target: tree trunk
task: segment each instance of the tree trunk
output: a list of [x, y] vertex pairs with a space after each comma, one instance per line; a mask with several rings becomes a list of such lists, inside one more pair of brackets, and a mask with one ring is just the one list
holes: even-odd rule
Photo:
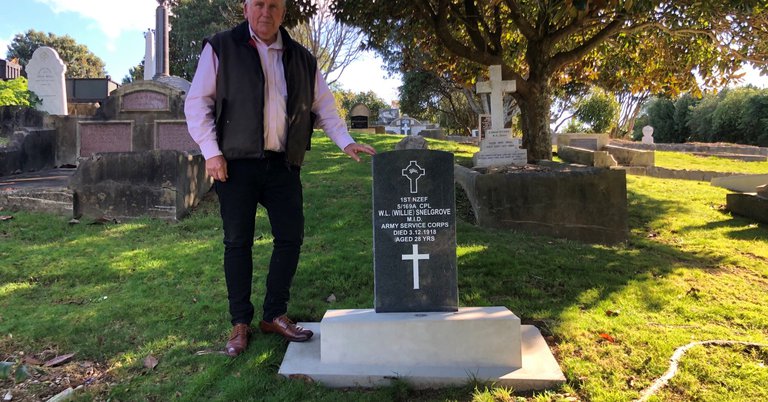
[[521, 123], [523, 135], [523, 148], [527, 149], [528, 162], [534, 162], [538, 160], [552, 160], [551, 131], [549, 125], [550, 111], [551, 101], [547, 84], [541, 83], [534, 83], [529, 81], [527, 87], [526, 96], [516, 96], [521, 112]]

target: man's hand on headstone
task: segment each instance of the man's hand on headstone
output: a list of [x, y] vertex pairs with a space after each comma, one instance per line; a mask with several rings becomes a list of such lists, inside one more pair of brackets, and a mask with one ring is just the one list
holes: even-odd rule
[[352, 143], [344, 147], [344, 152], [350, 156], [354, 160], [359, 163], [361, 160], [357, 153], [364, 153], [372, 156], [376, 154], [376, 150], [371, 146], [366, 144]]
[[206, 160], [206, 173], [214, 179], [222, 182], [226, 181], [228, 177], [227, 172], [227, 163], [225, 158], [221, 155], [218, 155]]

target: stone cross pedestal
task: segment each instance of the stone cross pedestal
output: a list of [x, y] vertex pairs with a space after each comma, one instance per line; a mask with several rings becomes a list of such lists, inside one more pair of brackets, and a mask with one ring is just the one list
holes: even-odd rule
[[473, 156], [474, 167], [487, 167], [509, 165], [525, 165], [527, 161], [527, 151], [521, 148], [521, 139], [511, 137], [511, 129], [504, 129], [505, 113], [503, 102], [503, 94], [514, 92], [516, 88], [515, 81], [503, 81], [501, 75], [501, 65], [489, 66], [490, 81], [477, 82], [477, 93], [490, 93], [491, 101], [491, 128], [482, 139], [480, 146], [480, 151]]

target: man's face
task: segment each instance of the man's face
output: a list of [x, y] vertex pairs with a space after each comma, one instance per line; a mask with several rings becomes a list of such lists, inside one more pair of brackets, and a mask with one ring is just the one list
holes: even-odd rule
[[283, 21], [286, 11], [282, 0], [253, 0], [244, 2], [244, 15], [254, 32], [260, 39], [269, 44], [276, 40], [276, 35], [279, 31], [279, 27]]

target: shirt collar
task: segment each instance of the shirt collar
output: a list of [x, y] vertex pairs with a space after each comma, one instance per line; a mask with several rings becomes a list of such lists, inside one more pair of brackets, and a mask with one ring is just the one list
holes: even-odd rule
[[248, 27], [251, 38], [255, 40], [259, 44], [267, 47], [272, 49], [283, 50], [283, 41], [282, 36], [280, 31], [277, 32], [277, 36], [276, 41], [271, 44], [272, 45], [267, 46], [266, 43], [257, 36], [249, 25]]

